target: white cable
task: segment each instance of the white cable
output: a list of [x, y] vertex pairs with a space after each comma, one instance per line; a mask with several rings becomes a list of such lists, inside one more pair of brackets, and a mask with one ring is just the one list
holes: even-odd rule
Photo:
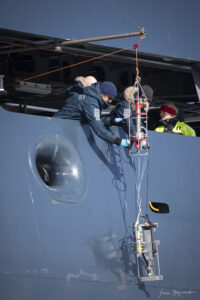
[[[141, 204], [142, 200], [140, 195], [141, 187], [142, 183], [146, 168], [148, 160], [148, 159], [145, 155], [142, 169], [142, 172], [141, 169], [141, 159], [142, 159], [139, 155], [138, 157], [138, 174], [137, 179], [138, 179], [136, 183], [137, 197], [138, 211], [137, 222], [143, 214], [142, 213], [142, 209]], [[140, 170], [141, 172], [141, 176], [140, 175]]]
[[[136, 195], [137, 199], [138, 213], [136, 221], [138, 224], [140, 219], [143, 215], [142, 210], [142, 201], [140, 193], [143, 179], [147, 165], [148, 159], [145, 155], [142, 168], [141, 170], [141, 164], [142, 156], [138, 155], [137, 157], [138, 161], [138, 169], [136, 179]], [[143, 93], [144, 97], [144, 100], [147, 101], [147, 98], [144, 92], [140, 83], [136, 81], [137, 91], [135, 94], [135, 103], [140, 101], [140, 95], [139, 97], [140, 88]], [[129, 132], [128, 130], [129, 135], [129, 139], [131, 139], [131, 132], [130, 127], [132, 119], [131, 116], [131, 102], [129, 101], [129, 125]], [[140, 128], [144, 129], [146, 136], [147, 134], [147, 128], [140, 126]], [[138, 122], [136, 117], [136, 131], [138, 127], [137, 121]], [[147, 125], [147, 114], [146, 116], [146, 127]], [[136, 139], [137, 137], [137, 131], [136, 133]]]

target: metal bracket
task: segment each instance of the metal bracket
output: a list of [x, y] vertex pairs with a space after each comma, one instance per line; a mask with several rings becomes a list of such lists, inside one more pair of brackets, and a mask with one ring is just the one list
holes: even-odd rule
[[4, 90], [3, 81], [4, 75], [0, 75], [0, 94], [6, 94], [6, 91]]

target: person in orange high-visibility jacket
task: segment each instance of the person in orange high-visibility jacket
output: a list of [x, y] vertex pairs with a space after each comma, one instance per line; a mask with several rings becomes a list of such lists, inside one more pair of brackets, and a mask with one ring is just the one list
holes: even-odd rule
[[158, 132], [168, 132], [172, 133], [185, 135], [190, 136], [196, 136], [195, 130], [185, 123], [179, 120], [178, 113], [178, 108], [172, 103], [167, 103], [163, 105], [162, 105], [160, 109], [160, 113], [161, 119], [160, 121], [162, 125], [159, 126], [155, 128], [155, 131]]

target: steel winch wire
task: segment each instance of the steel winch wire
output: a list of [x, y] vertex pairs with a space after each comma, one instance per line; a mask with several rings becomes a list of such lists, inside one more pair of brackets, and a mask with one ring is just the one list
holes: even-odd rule
[[132, 46], [129, 46], [129, 47], [108, 53], [100, 56], [91, 58], [83, 61], [66, 66], [59, 68], [55, 70], [53, 70], [36, 75], [29, 77], [24, 79], [24, 81], [26, 81], [40, 77], [56, 72], [66, 69], [70, 68], [86, 63], [100, 59], [111, 55], [125, 51], [132, 48]]
[[[147, 149], [146, 155], [142, 156], [139, 152], [137, 155], [137, 151], [138, 152], [142, 151], [140, 149], [136, 151], [136, 154], [136, 158], [138, 163], [135, 186], [136, 192], [136, 201], [138, 208], [138, 212], [136, 222], [138, 222], [139, 224], [140, 219], [145, 217], [144, 216], [142, 210], [142, 205], [141, 190], [142, 184], [144, 177], [145, 172], [147, 169], [147, 184], [146, 189], [147, 187], [146, 204], [146, 214], [147, 216], [148, 200], [149, 178], [149, 150]], [[141, 82], [141, 78], [139, 76], [138, 50], [137, 52], [140, 43], [144, 37], [141, 37], [139, 41], [135, 44], [133, 48], [136, 50], [136, 79], [134, 85], [137, 89], [136, 94], [135, 101], [140, 102], [140, 98], [139, 94], [141, 89], [141, 91], [143, 95], [144, 101], [147, 101], [147, 98], [142, 87], [140, 83]], [[130, 128], [131, 128], [131, 122], [133, 121], [131, 117], [131, 104], [133, 108], [134, 103], [130, 101], [129, 102], [129, 121], [128, 119], [129, 129], [128, 131], [129, 137], [130, 142], [132, 139], [131, 135], [132, 135]], [[146, 128], [142, 128], [146, 130], [145, 134], [147, 135], [148, 130], [147, 115], [147, 111], [146, 114]], [[131, 153], [129, 150], [129, 155], [131, 155]], [[142, 161], [143, 159], [143, 163], [142, 165]]]
[[[142, 210], [142, 204], [141, 189], [144, 177], [144, 175], [148, 165], [148, 156], [137, 156], [138, 164], [138, 168], [136, 178], [137, 178], [136, 183], [136, 190], [137, 200], [138, 209], [138, 213], [136, 221], [137, 222], [144, 216]], [[143, 162], [142, 164], [142, 160], [143, 158]]]

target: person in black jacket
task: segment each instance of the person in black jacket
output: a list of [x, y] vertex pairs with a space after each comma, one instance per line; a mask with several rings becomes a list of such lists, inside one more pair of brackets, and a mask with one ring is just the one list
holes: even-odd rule
[[[54, 86], [52, 89], [52, 94], [57, 95], [62, 95], [67, 94], [67, 98], [73, 95], [77, 94], [82, 94], [82, 90], [83, 88], [92, 84], [96, 82], [97, 82], [96, 78], [92, 76], [82, 77], [84, 76], [77, 76], [74, 80], [73, 84], [66, 88], [67, 87], [58, 87]], [[55, 117], [57, 114], [56, 112]], [[60, 115], [60, 112], [59, 113]]]
[[173, 102], [169, 102], [161, 106], [160, 111], [160, 117], [161, 117], [160, 121], [161, 125], [155, 128], [156, 133], [157, 132], [162, 132], [179, 134], [191, 136], [196, 136], [196, 134], [193, 128], [191, 128], [188, 124], [184, 123], [182, 119], [178, 109], [174, 103]]
[[71, 85], [67, 88], [65, 88], [65, 93], [67, 93], [66, 103], [60, 110], [55, 113], [53, 117], [61, 118], [63, 119], [67, 118], [66, 115], [66, 105], [68, 101], [68, 99], [71, 99], [72, 97], [76, 97], [80, 100], [82, 100], [84, 97], [83, 92], [83, 88], [84, 88], [91, 85], [92, 84], [97, 83], [97, 81], [95, 77], [91, 76], [84, 77], [82, 76], [77, 76], [74, 80], [73, 84]]
[[[135, 106], [135, 102], [136, 96], [138, 92], [138, 87], [130, 86], [125, 89], [123, 93], [121, 93], [120, 97], [115, 107], [110, 113], [110, 115], [106, 122], [107, 125], [112, 124], [117, 124], [121, 126], [128, 135], [129, 133], [129, 123], [130, 125], [130, 132], [133, 136], [134, 134], [136, 129]], [[153, 96], [153, 91], [150, 86], [146, 85], [142, 86], [142, 93], [144, 93], [144, 98], [145, 98], [149, 101], [151, 101]], [[144, 110], [144, 107], [147, 113], [149, 109], [149, 103], [147, 102], [143, 103], [142, 101], [142, 97], [141, 96], [140, 100]], [[144, 124], [141, 125], [144, 126]]]
[[[70, 90], [70, 97], [68, 97], [66, 103], [58, 112], [54, 114], [54, 117], [65, 119], [79, 120], [90, 125], [93, 130], [99, 137], [112, 144], [120, 145], [124, 147], [128, 147], [130, 145], [130, 141], [127, 139], [121, 139], [120, 137], [116, 137], [113, 133], [104, 126], [104, 122], [101, 118], [101, 110], [107, 108], [117, 94], [117, 89], [115, 85], [111, 82], [106, 81], [101, 83], [97, 82], [89, 86], [84, 87], [82, 83], [78, 82], [76, 88]], [[81, 87], [81, 91], [80, 93], [76, 90], [80, 90]]]
[[[134, 96], [138, 90], [138, 88], [136, 87], [130, 86], [125, 89], [123, 93], [121, 93], [118, 101], [115, 107], [110, 113], [110, 122], [114, 124], [119, 124], [124, 130], [128, 135], [129, 131], [129, 118], [134, 116], [135, 109], [135, 105]], [[130, 124], [130, 130], [133, 134], [135, 131], [135, 123], [132, 118]]]
[[[153, 91], [149, 85], [145, 85], [141, 87], [140, 92], [138, 87], [130, 86], [125, 89], [123, 93], [121, 93], [120, 97], [114, 109], [110, 112], [110, 116], [106, 118], [104, 123], [107, 127], [113, 125], [117, 125], [121, 126], [128, 136], [130, 135], [132, 138], [136, 136], [136, 126], [135, 105], [135, 101], [138, 96], [139, 96], [139, 100], [141, 104], [142, 109], [146, 109], [145, 110], [147, 113], [149, 109], [149, 101], [151, 101], [153, 96]], [[144, 132], [146, 126], [144, 122], [142, 118], [141, 123], [141, 127]], [[145, 148], [149, 147], [144, 141], [143, 144], [143, 148]], [[143, 101], [144, 99], [148, 100], [148, 101]], [[131, 144], [129, 148], [131, 148]]]

